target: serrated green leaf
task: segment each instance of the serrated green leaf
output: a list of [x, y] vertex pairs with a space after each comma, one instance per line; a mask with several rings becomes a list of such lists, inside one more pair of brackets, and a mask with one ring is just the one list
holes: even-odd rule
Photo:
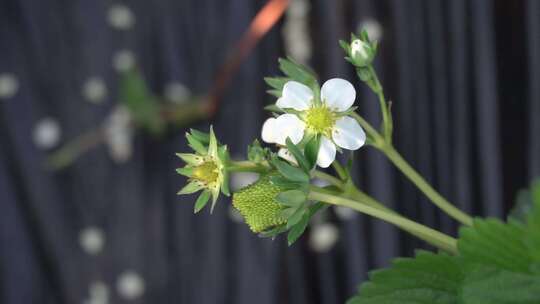
[[527, 218], [527, 236], [524, 241], [529, 251], [531, 258], [535, 264], [533, 272], [540, 273], [540, 179], [532, 183], [531, 190], [531, 196], [533, 204], [533, 207]]
[[511, 271], [520, 272], [527, 272], [531, 261], [527, 249], [522, 240], [526, 232], [524, 226], [514, 222], [504, 223], [497, 219], [475, 219], [472, 227], [464, 227], [460, 229], [460, 237], [458, 241], [458, 248], [461, 255], [466, 263], [478, 264], [497, 267]]
[[282, 176], [294, 182], [307, 183], [309, 182], [309, 175], [304, 172], [300, 168], [294, 167], [276, 158], [272, 160], [272, 163], [280, 173]]
[[460, 284], [463, 279], [462, 275], [455, 258], [447, 255], [438, 255], [423, 251], [418, 251], [415, 259], [409, 258], [402, 258], [394, 260], [391, 267], [387, 269], [375, 271], [370, 273], [370, 282], [363, 284], [360, 288], [360, 295], [349, 300], [347, 304], [373, 304], [377, 303], [394, 304], [401, 304], [405, 303], [410, 304], [425, 304], [429, 303], [446, 304], [457, 304]]
[[303, 191], [297, 190], [290, 190], [282, 192], [276, 196], [276, 200], [280, 203], [286, 206], [295, 207], [296, 207], [305, 202], [307, 197], [305, 193]]
[[302, 169], [306, 172], [310, 172], [313, 167], [312, 166], [308, 161], [300, 149], [291, 141], [289, 137], [287, 137], [286, 141], [286, 145], [289, 152], [291, 152], [295, 159]]
[[203, 191], [199, 196], [194, 206], [194, 213], [197, 213], [205, 207], [208, 202], [210, 198], [211, 193], [208, 191]]
[[510, 219], [524, 223], [526, 222], [527, 216], [530, 213], [533, 206], [532, 197], [530, 191], [526, 190], [520, 190], [517, 195], [516, 202], [514, 206], [510, 212], [508, 217], [509, 221]]
[[461, 303], [468, 304], [479, 304], [483, 303], [490, 304], [533, 304], [540, 303], [540, 276], [535, 276], [527, 274], [517, 273], [490, 267], [480, 267], [469, 271], [464, 281], [461, 291]]

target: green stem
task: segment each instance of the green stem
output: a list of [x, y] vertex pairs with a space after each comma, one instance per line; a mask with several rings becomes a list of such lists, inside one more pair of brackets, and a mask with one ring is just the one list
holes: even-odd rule
[[441, 249], [453, 254], [457, 254], [457, 241], [453, 238], [440, 232], [426, 226], [417, 223], [401, 216], [360, 202], [339, 196], [327, 193], [323, 189], [313, 188], [309, 194], [308, 198], [312, 200], [324, 202], [335, 205], [348, 207], [360, 212], [374, 217], [395, 225], [400, 228], [413, 234], [427, 242]]
[[343, 180], [347, 178], [348, 176], [348, 175], [346, 171], [337, 160], [334, 160], [332, 164], [333, 167], [337, 174], [338, 174], [339, 178]]
[[230, 172], [250, 172], [263, 173], [268, 172], [269, 168], [268, 164], [261, 163], [261, 164], [256, 163], [251, 161], [229, 161], [228, 165], [227, 166], [227, 170]]
[[472, 218], [467, 214], [460, 210], [443, 197], [418, 173], [409, 165], [390, 143], [387, 143], [385, 139], [366, 121], [361, 116], [356, 113], [352, 113], [352, 115], [362, 126], [368, 135], [373, 141], [373, 146], [382, 151], [393, 164], [412, 182], [438, 207], [450, 216], [465, 225], [472, 225]]
[[382, 86], [374, 69], [371, 64], [367, 67], [372, 77], [373, 83], [371, 87], [374, 92], [377, 96], [380, 104], [383, 121], [383, 132], [385, 140], [389, 143], [393, 142], [392, 141], [392, 137], [393, 125], [392, 120], [390, 116], [388, 105], [385, 98], [384, 93]]
[[393, 164], [401, 170], [405, 176], [419, 188], [434, 204], [450, 216], [465, 225], [471, 226], [474, 223], [471, 217], [453, 205], [435, 190], [418, 172], [414, 170], [398, 152], [390, 145], [381, 147], [381, 149], [387, 157], [391, 160]]

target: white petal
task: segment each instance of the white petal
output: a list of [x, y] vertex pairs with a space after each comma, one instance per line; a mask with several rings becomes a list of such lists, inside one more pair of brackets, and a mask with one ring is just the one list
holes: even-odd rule
[[366, 135], [364, 131], [355, 119], [345, 116], [336, 121], [334, 128], [332, 132], [332, 137], [334, 141], [339, 147], [350, 150], [356, 150], [363, 146], [366, 140]]
[[268, 118], [264, 123], [262, 129], [261, 136], [263, 141], [269, 143], [276, 143], [275, 136], [276, 138], [276, 127], [277, 129], [276, 123], [277, 119], [275, 118]]
[[274, 125], [275, 135], [274, 139], [277, 144], [285, 145], [286, 140], [288, 136], [294, 144], [298, 143], [302, 140], [304, 133], [305, 123], [299, 119], [296, 115], [292, 114], [283, 114], [276, 118]]
[[298, 165], [298, 163], [294, 156], [291, 154], [289, 150], [285, 148], [281, 148], [278, 152], [278, 156], [286, 160], [295, 165]]
[[277, 100], [276, 105], [283, 109], [288, 108], [292, 108], [299, 111], [307, 110], [311, 106], [313, 97], [313, 93], [311, 89], [305, 85], [295, 81], [289, 81], [284, 85], [282, 93], [282, 97]]
[[333, 142], [327, 138], [326, 137], [322, 137], [318, 154], [317, 161], [318, 166], [325, 168], [329, 167], [334, 160], [336, 155], [336, 148]]
[[326, 105], [335, 111], [340, 112], [345, 111], [353, 105], [356, 95], [354, 87], [351, 83], [346, 80], [338, 78], [334, 78], [329, 80], [324, 83], [321, 89], [321, 98]]

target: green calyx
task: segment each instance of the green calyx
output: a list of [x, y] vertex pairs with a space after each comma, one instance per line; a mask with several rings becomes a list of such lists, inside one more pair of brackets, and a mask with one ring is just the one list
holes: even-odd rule
[[286, 223], [286, 218], [281, 215], [284, 208], [276, 199], [276, 196], [284, 190], [270, 182], [271, 173], [263, 176], [256, 182], [244, 188], [233, 194], [233, 205], [241, 214], [252, 231], [258, 233]]

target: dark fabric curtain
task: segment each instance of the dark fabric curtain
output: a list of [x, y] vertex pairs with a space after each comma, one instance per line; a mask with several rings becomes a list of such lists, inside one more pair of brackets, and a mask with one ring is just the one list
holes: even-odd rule
[[[256, 237], [231, 212], [230, 201], [222, 198], [213, 214], [192, 215], [194, 198], [175, 196], [185, 180], [173, 171], [182, 164], [173, 153], [187, 149], [183, 136], [185, 130], [173, 130], [159, 140], [139, 132], [131, 139], [132, 153], [124, 163], [112, 160], [105, 144], [88, 152], [68, 168], [56, 172], [44, 169], [43, 162], [55, 147], [100, 124], [117, 105], [118, 70], [135, 61], [156, 94], [162, 94], [171, 84], [180, 83], [199, 95], [210, 87], [217, 69], [265, 1], [236, 0], [226, 1], [129, 0], [69, 1], [0, 0], [0, 302], [8, 304], [35, 303], [343, 303], [373, 268], [386, 266], [393, 257], [412, 254], [426, 245], [385, 223], [338, 209], [328, 209], [295, 246], [288, 248], [282, 238], [273, 241]], [[387, 97], [393, 101], [396, 146], [403, 156], [452, 202], [473, 215], [504, 217], [513, 203], [514, 194], [540, 173], [540, 1], [532, 0], [507, 1], [499, 0], [381, 0], [336, 1], [308, 0], [307, 27], [312, 54], [307, 59], [323, 79], [345, 77], [357, 85], [359, 112], [376, 125], [380, 121], [376, 97], [357, 81], [337, 42], [368, 21], [380, 34], [380, 53], [376, 63]], [[277, 24], [246, 60], [227, 89], [218, 115], [213, 121], [197, 123], [194, 127], [205, 129], [211, 123], [234, 157], [245, 157], [245, 146], [260, 134], [260, 128], [267, 114], [260, 109], [274, 100], [265, 93], [264, 76], [277, 74], [277, 58], [285, 55], [284, 22]], [[457, 224], [439, 211], [377, 151], [363, 147], [355, 163], [355, 177], [364, 190], [409, 217], [456, 236]], [[317, 247], [321, 234], [338, 239]]]

